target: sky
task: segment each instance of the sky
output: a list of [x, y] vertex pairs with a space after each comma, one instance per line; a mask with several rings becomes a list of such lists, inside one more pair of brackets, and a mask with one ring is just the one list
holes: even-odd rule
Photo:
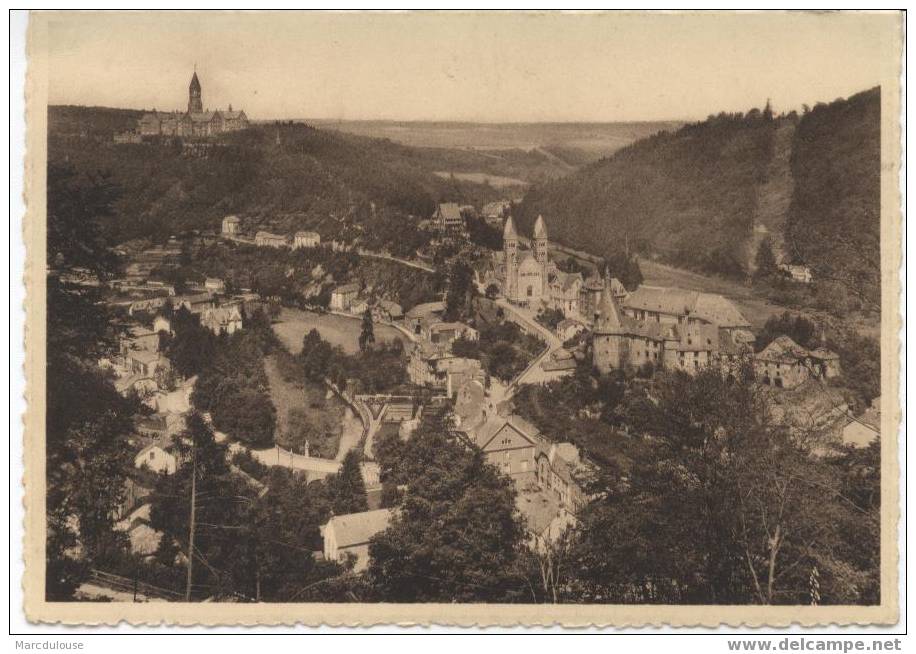
[[72, 13], [48, 17], [49, 102], [53, 103], [167, 110], [186, 108], [188, 83], [195, 66], [202, 85], [204, 107], [244, 109], [251, 119], [361, 119], [516, 122], [695, 120], [720, 111], [745, 111], [771, 100], [778, 112], [844, 97], [878, 84], [893, 63], [894, 40], [900, 36], [893, 15], [884, 14], [743, 13], [739, 14], [639, 13], [586, 14], [504, 13], [147, 13], [120, 14]]

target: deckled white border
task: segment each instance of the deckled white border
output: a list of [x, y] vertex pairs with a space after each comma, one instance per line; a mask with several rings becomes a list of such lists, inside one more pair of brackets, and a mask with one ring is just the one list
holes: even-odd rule
[[[471, 607], [464, 607], [468, 611], [461, 611], [462, 615], [451, 614], [448, 620], [460, 624], [462, 623], [467, 624], [473, 623], [482, 624], [491, 624], [499, 618], [494, 618], [494, 612], [507, 607], [481, 607], [481, 611], [476, 610]], [[659, 624], [663, 623], [674, 624], [678, 623], [685, 624], [701, 624], [705, 621], [701, 618], [695, 621], [687, 620], [682, 622], [676, 618], [672, 619], [664, 607], [652, 607], [653, 618], [644, 614], [636, 620], [641, 624]], [[796, 608], [792, 608], [791, 615], [787, 614], [780, 619], [773, 616], [777, 620], [767, 620], [768, 624], [784, 623], [785, 624], [795, 621], [807, 622], [812, 619], [819, 622], [825, 620], [826, 616], [818, 617], [812, 614], [808, 614], [804, 611], [800, 611]], [[586, 616], [592, 613], [589, 609], [595, 607], [586, 607], [578, 606], [576, 607], [565, 607], [575, 610], [568, 613], [574, 613], [577, 615], [568, 615], [564, 621], [567, 624], [587, 624], [594, 621], [588, 619]], [[431, 605], [425, 605], [421, 607], [413, 607], [411, 611], [411, 618], [415, 621], [425, 621], [433, 617], [434, 613], [430, 613], [442, 607], [438, 607]], [[635, 608], [633, 607], [620, 607], [620, 611], [615, 613], [614, 623], [621, 624], [618, 620], [622, 620], [625, 624], [636, 617], [629, 609]], [[249, 609], [247, 612], [247, 618], [240, 616], [240, 621], [244, 623], [261, 618], [259, 611], [253, 611]], [[559, 616], [564, 611], [557, 611], [557, 607], [550, 607], [550, 615], [542, 615], [541, 620], [550, 620]], [[211, 620], [214, 618], [218, 621], [227, 617], [226, 605], [219, 605], [217, 613], [221, 616], [212, 616]], [[376, 617], [369, 618], [364, 606], [361, 617], [355, 617], [358, 623], [366, 624], [366, 618], [372, 619]], [[722, 612], [722, 607], [715, 607], [714, 611], [719, 614], [731, 612], [727, 610]], [[295, 605], [295, 608], [300, 610], [294, 612], [293, 615], [305, 608], [301, 605]], [[345, 624], [354, 624], [356, 623], [346, 619], [342, 617]], [[743, 620], [736, 615], [731, 619], [738, 619], [739, 621], [732, 624], [737, 624]], [[887, 103], [887, 99], [885, 98], [886, 90], [882, 94], [883, 103]], [[897, 277], [895, 270], [890, 271], [893, 278]], [[532, 608], [530, 607], [515, 607], [524, 610]], [[677, 607], [676, 611], [684, 611], [683, 607]], [[882, 108], [882, 115], [886, 114], [884, 105]], [[14, 583], [10, 585], [15, 589], [15, 578], [13, 578]], [[871, 619], [863, 613], [862, 616], [866, 619]], [[891, 178], [891, 188], [894, 184], [894, 180]], [[15, 221], [11, 219], [11, 224], [15, 226]], [[342, 605], [332, 605], [332, 607], [339, 607]], [[15, 434], [16, 430], [14, 429], [11, 435]], [[906, 464], [901, 460], [901, 466]], [[12, 271], [17, 269], [11, 266]], [[11, 480], [11, 485], [16, 483]], [[603, 617], [607, 620], [607, 614]], [[311, 622], [306, 618], [305, 622]], [[292, 615], [287, 614], [291, 619]], [[506, 618], [513, 619], [506, 615]], [[11, 413], [11, 415], [16, 415], [16, 413]], [[375, 613], [375, 609], [370, 612]], [[890, 299], [896, 300], [895, 297]], [[530, 618], [535, 616], [529, 615]], [[12, 233], [16, 233], [15, 229]], [[829, 621], [828, 617], [825, 621]], [[328, 618], [332, 617], [329, 614]], [[744, 624], [749, 624], [745, 621]], [[635, 607], [637, 609], [642, 607]]]

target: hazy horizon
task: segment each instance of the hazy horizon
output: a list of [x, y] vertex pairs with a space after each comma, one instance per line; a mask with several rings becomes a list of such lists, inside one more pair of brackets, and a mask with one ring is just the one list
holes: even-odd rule
[[838, 13], [449, 13], [432, 12], [350, 13], [108, 13], [55, 14], [49, 21], [49, 104], [183, 111], [187, 103], [187, 87], [195, 66], [202, 85], [204, 107], [244, 109], [254, 121], [286, 120], [414, 123], [549, 124], [692, 122], [720, 112], [746, 112], [771, 100], [777, 113], [856, 94], [878, 84], [881, 63], [891, 45], [888, 14]]

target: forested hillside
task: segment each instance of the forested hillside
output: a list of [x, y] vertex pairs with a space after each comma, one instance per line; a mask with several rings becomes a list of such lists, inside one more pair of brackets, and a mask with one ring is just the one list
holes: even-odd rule
[[880, 302], [880, 88], [874, 88], [844, 100], [816, 106], [801, 119], [795, 134], [791, 164], [794, 181], [794, 191], [786, 226], [786, 253], [796, 261], [811, 266], [815, 277], [836, 282], [866, 305], [876, 309]]
[[807, 109], [802, 115], [773, 116], [768, 109], [735, 115], [720, 114], [705, 121], [643, 139], [567, 177], [530, 189], [517, 216], [524, 230], [529, 230], [539, 212], [548, 218], [552, 238], [567, 245], [601, 255], [625, 247], [679, 266], [737, 277], [744, 277], [755, 252], [754, 225], [768, 229], [779, 243], [785, 242], [785, 259], [811, 266], [815, 281], [839, 284], [865, 308], [876, 307], [879, 298], [880, 90], [876, 88], [845, 99]]
[[540, 212], [548, 218], [552, 237], [564, 243], [599, 255], [626, 245], [647, 255], [657, 255], [670, 263], [712, 272], [739, 274], [744, 272], [748, 254], [735, 244], [746, 244], [752, 230], [757, 184], [764, 178], [773, 147], [773, 138], [778, 121], [766, 113], [755, 110], [745, 115], [721, 115], [697, 124], [688, 125], [675, 132], [663, 132], [633, 144], [575, 174], [531, 190], [522, 205], [519, 218], [526, 231]]
[[368, 212], [371, 206], [406, 216], [429, 217], [438, 201], [486, 202], [499, 197], [498, 192], [484, 185], [436, 177], [423, 163], [429, 155], [419, 156], [413, 149], [386, 141], [318, 130], [304, 124], [261, 125], [219, 138], [205, 156], [186, 156], [180, 143], [114, 145], [109, 135], [128, 124], [126, 111], [52, 107], [49, 141], [49, 166], [65, 166], [81, 176], [100, 176], [119, 189], [113, 215], [103, 221], [107, 236], [116, 242], [141, 237], [164, 239], [170, 234], [192, 229], [218, 229], [221, 218], [232, 212], [244, 216], [246, 225], [276, 230], [316, 229], [326, 238], [334, 238], [342, 228], [343, 217], [356, 211]]

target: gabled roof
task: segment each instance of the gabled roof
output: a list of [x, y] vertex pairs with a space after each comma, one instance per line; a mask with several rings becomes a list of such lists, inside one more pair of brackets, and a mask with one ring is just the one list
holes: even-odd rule
[[507, 418], [497, 415], [493, 415], [478, 431], [475, 439], [478, 446], [482, 449], [486, 449], [487, 445], [505, 428], [511, 429], [533, 445], [537, 445], [541, 441], [538, 429], [533, 425], [517, 415], [512, 415]]
[[387, 529], [393, 516], [393, 509], [380, 509], [371, 511], [333, 516], [324, 527], [325, 533], [329, 529], [333, 528], [338, 548], [350, 547], [368, 543], [373, 536]]
[[459, 205], [456, 203], [440, 203], [437, 208], [436, 216], [440, 216], [447, 221], [460, 221], [462, 218]]
[[755, 357], [760, 360], [784, 363], [793, 363], [806, 358], [810, 355], [809, 351], [798, 344], [788, 336], [783, 335], [776, 338], [759, 353]]

